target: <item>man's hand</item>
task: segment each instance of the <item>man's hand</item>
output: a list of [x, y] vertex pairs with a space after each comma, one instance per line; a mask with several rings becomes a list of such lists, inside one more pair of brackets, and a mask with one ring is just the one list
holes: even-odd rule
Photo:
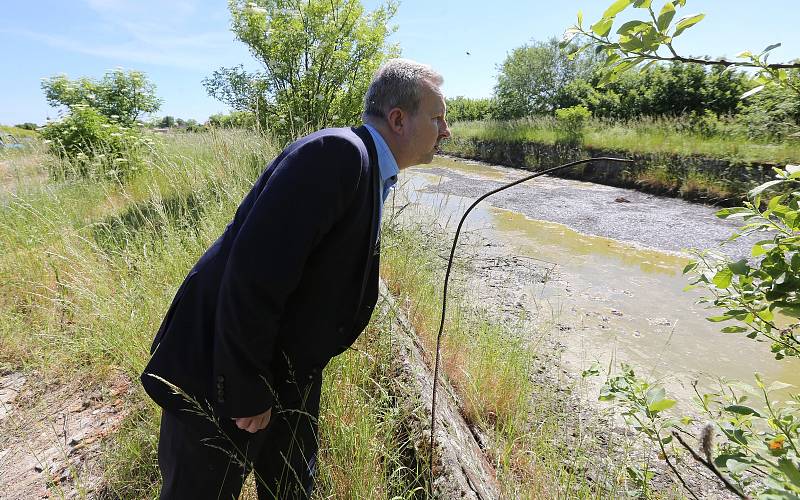
[[271, 416], [271, 408], [265, 412], [255, 416], [249, 417], [233, 418], [237, 427], [250, 433], [254, 433], [265, 428], [269, 423]]

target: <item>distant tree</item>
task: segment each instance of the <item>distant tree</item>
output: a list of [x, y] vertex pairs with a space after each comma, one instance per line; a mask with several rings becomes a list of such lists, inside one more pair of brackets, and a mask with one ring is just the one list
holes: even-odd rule
[[37, 130], [38, 126], [34, 123], [30, 122], [26, 122], [24, 123], [15, 125], [15, 127], [26, 130]]
[[221, 128], [238, 128], [251, 129], [255, 127], [255, 122], [256, 118], [254, 113], [245, 111], [234, 111], [228, 114], [215, 114], [210, 116], [207, 124], [214, 127]]
[[169, 116], [164, 116], [159, 123], [158, 126], [164, 128], [171, 128], [175, 126], [175, 118], [172, 116], [167, 115]]
[[389, 45], [387, 40], [393, 29], [387, 24], [397, 9], [391, 1], [367, 14], [359, 0], [312, 0], [291, 4], [278, 0], [229, 0], [232, 19], [232, 29], [237, 39], [245, 43], [262, 67], [261, 71], [250, 73], [241, 67], [221, 68], [203, 82], [207, 91], [236, 110], [256, 113], [261, 123], [269, 123], [272, 130], [285, 139], [291, 139], [308, 130], [328, 125], [343, 125], [357, 121], [362, 110], [362, 99], [372, 75], [385, 58], [400, 53], [395, 46]]
[[131, 125], [142, 113], [150, 113], [158, 110], [162, 102], [156, 97], [154, 84], [148, 80], [143, 72], [115, 69], [105, 73], [100, 81], [84, 77], [71, 81], [65, 74], [44, 79], [41, 85], [49, 104], [54, 107], [65, 106], [70, 109], [77, 105], [85, 105], [94, 109], [107, 118]]
[[493, 117], [495, 104], [493, 99], [487, 98], [474, 99], [458, 96], [454, 98], [446, 99], [447, 113], [447, 120], [450, 122], [483, 120], [489, 119]]
[[557, 39], [552, 38], [545, 42], [537, 42], [514, 49], [501, 65], [495, 90], [498, 118], [517, 118], [534, 114], [550, 114], [557, 108], [556, 97], [565, 86], [578, 79], [589, 79], [596, 62], [591, 52], [583, 52], [572, 58], [567, 56], [574, 51], [573, 47], [562, 47]]
[[555, 97], [558, 107], [584, 105], [596, 116], [628, 119], [643, 116], [677, 116], [694, 113], [701, 114], [709, 112], [718, 116], [735, 114], [740, 106], [740, 97], [751, 85], [748, 75], [740, 71], [725, 71], [721, 68], [707, 69], [699, 65], [676, 62], [654, 65], [641, 72], [626, 72], [613, 80], [603, 83], [604, 69], [596, 69], [588, 80], [576, 80], [563, 87]]

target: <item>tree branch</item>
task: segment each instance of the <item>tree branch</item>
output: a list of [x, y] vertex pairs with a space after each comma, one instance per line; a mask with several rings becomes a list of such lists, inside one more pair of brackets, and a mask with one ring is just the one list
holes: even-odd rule
[[747, 500], [750, 500], [750, 497], [742, 492], [731, 483], [727, 478], [723, 476], [712, 462], [708, 461], [702, 457], [692, 448], [687, 444], [679, 434], [673, 431], [672, 434], [685, 449], [691, 454], [694, 459], [712, 471], [725, 486], [729, 490], [735, 494], [740, 498]]

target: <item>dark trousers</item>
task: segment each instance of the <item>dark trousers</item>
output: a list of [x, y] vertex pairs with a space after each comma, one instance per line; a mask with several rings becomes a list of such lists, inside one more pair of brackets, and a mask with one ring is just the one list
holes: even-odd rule
[[246, 476], [252, 470], [255, 476], [259, 500], [272, 499], [310, 499], [316, 467], [317, 441], [317, 425], [321, 387], [321, 375], [318, 370], [308, 374], [292, 374], [277, 382], [274, 390], [277, 402], [273, 408], [270, 422], [265, 429], [252, 434], [237, 428], [230, 418], [217, 418], [215, 422], [207, 417], [186, 412], [177, 414], [165, 409], [162, 414], [158, 459], [163, 481], [160, 499], [178, 500], [189, 499], [237, 499]]

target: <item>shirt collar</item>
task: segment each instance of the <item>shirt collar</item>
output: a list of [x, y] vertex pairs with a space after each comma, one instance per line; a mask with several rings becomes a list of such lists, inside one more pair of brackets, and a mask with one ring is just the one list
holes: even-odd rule
[[399, 173], [399, 168], [392, 152], [378, 130], [366, 123], [365, 126], [370, 133], [375, 143], [378, 159], [378, 163], [381, 179], [381, 183], [384, 188], [384, 200], [389, 190], [397, 181], [397, 176]]

